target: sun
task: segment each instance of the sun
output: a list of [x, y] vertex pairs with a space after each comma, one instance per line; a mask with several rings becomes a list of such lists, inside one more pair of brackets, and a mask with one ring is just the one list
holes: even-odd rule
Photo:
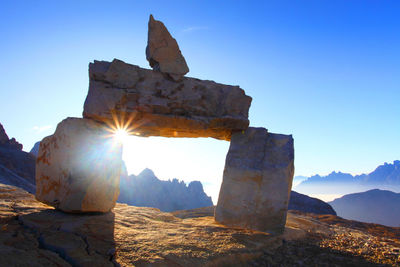
[[128, 139], [129, 135], [126, 129], [118, 129], [114, 131], [113, 136], [116, 141], [120, 143], [126, 143], [127, 139]]
[[133, 122], [137, 114], [129, 115], [127, 119], [125, 113], [119, 114], [115, 112], [111, 112], [112, 120], [105, 121], [106, 125], [107, 125], [106, 130], [109, 133], [104, 137], [108, 138], [112, 138], [115, 144], [125, 144], [129, 141], [131, 136], [141, 136], [141, 133], [136, 130], [140, 125]]

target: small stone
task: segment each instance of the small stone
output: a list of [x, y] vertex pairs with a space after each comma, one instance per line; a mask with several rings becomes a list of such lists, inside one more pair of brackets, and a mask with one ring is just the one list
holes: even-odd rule
[[104, 125], [87, 119], [67, 118], [58, 125], [54, 134], [45, 138], [41, 141], [38, 156], [36, 162], [36, 199], [44, 203], [55, 207], [66, 212], [108, 212], [114, 207], [119, 194], [119, 180], [122, 161], [122, 146], [113, 139], [111, 133], [106, 130]]
[[244, 228], [277, 234], [283, 233], [285, 227], [289, 195], [291, 188], [294, 171], [294, 155], [293, 140], [292, 136], [279, 134], [268, 133], [266, 129], [249, 127], [246, 131], [233, 134], [227, 157], [217, 206], [215, 212], [215, 220], [228, 226], [239, 227]]
[[186, 63], [185, 59], [181, 53], [177, 41], [172, 37], [167, 29], [164, 24], [160, 21], [155, 20], [151, 14], [148, 25], [148, 41], [146, 49], [146, 58], [149, 62], [150, 66], [156, 71], [159, 71], [166, 74], [171, 78], [176, 81], [181, 80], [184, 75], [190, 71]]

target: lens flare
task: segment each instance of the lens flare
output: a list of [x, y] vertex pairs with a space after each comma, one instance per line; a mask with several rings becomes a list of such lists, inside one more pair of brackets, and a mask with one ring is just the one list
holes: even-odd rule
[[138, 113], [134, 112], [128, 114], [124, 112], [111, 112], [112, 120], [107, 120], [103, 122], [106, 124], [106, 129], [109, 134], [104, 137], [113, 139], [115, 145], [120, 145], [124, 143], [129, 139], [128, 137], [132, 135], [141, 136], [140, 132], [137, 129], [141, 127], [141, 125], [146, 123], [147, 120], [140, 119], [139, 122], [137, 117]]
[[120, 143], [124, 143], [128, 140], [127, 139], [129, 136], [128, 132], [124, 129], [118, 129], [114, 132], [113, 136], [116, 140], [116, 141]]

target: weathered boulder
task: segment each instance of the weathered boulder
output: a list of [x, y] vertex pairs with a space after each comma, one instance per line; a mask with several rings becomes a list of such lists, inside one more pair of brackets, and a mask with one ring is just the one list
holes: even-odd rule
[[215, 212], [215, 220], [229, 226], [234, 226], [278, 234], [283, 232], [286, 220], [287, 209], [294, 171], [294, 156], [293, 139], [291, 135], [287, 135], [268, 133], [267, 129], [249, 127], [246, 131], [233, 134], [226, 160], [222, 183], [219, 195], [218, 203]]
[[251, 97], [247, 96], [243, 90], [237, 86], [219, 84], [212, 81], [204, 81], [192, 78], [185, 78], [179, 82], [174, 82], [164, 77], [161, 73], [125, 63], [115, 58], [112, 63], [103, 61], [96, 61], [88, 66], [90, 79], [89, 90], [84, 106], [83, 116], [113, 125], [120, 124], [129, 125], [130, 131], [143, 136], [186, 137], [211, 137], [223, 140], [230, 140], [232, 131], [240, 131], [248, 128], [248, 112], [251, 102]]
[[176, 41], [170, 34], [164, 24], [160, 21], [155, 20], [151, 14], [150, 16], [148, 26], [148, 41], [146, 49], [146, 58], [149, 62], [150, 66], [155, 70], [166, 74], [170, 77], [176, 81], [181, 80], [184, 75], [190, 71]]
[[66, 212], [107, 212], [114, 207], [119, 194], [119, 180], [122, 161], [122, 152], [121, 145], [114, 140], [103, 124], [98, 123], [91, 120], [76, 118], [68, 118], [59, 123], [54, 134], [43, 139], [40, 144], [39, 153], [36, 162], [36, 199]]

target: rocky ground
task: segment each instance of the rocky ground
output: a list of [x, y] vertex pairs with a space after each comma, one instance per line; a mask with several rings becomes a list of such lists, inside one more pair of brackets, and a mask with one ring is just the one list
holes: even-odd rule
[[213, 222], [213, 207], [172, 213], [165, 213], [153, 208], [141, 208], [120, 204], [112, 212], [105, 214], [68, 214], [58, 211], [35, 200], [31, 194], [12, 186], [0, 185], [0, 261], [2, 266], [164, 266], [315, 266], [376, 266], [389, 265], [396, 266], [400, 264], [400, 229], [345, 220], [333, 215], [315, 215], [289, 211], [285, 234], [282, 238], [259, 232], [228, 228]]

